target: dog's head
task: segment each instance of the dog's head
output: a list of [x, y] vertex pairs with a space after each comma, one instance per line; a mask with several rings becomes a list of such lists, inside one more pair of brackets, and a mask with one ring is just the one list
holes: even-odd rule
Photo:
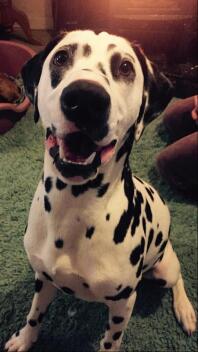
[[88, 31], [74, 31], [67, 34], [63, 34], [48, 44], [44, 51], [37, 55], [26, 64], [22, 71], [22, 75], [27, 94], [35, 106], [35, 120], [41, 116], [43, 125], [46, 130], [46, 145], [50, 154], [54, 158], [56, 167], [64, 177], [75, 183], [82, 183], [95, 175], [99, 166], [109, 162], [125, 141], [132, 126], [136, 141], [141, 135], [145, 125], [162, 111], [168, 103], [171, 97], [171, 86], [167, 78], [157, 71], [138, 46], [133, 46], [123, 38], [103, 32], [99, 34]]

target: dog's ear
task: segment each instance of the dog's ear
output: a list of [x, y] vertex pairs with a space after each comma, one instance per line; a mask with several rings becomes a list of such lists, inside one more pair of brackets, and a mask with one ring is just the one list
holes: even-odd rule
[[132, 46], [139, 61], [141, 66], [144, 78], [144, 86], [142, 99], [142, 103], [140, 109], [139, 115], [136, 121], [135, 128], [135, 140], [138, 141], [141, 136], [146, 125], [160, 114], [165, 108], [173, 97], [173, 85], [164, 74], [160, 72], [155, 65], [148, 60], [143, 51], [139, 45], [136, 44]]
[[26, 94], [35, 108], [34, 117], [35, 122], [37, 122], [39, 118], [39, 112], [37, 102], [37, 86], [38, 86], [42, 71], [43, 65], [44, 62], [46, 58], [51, 51], [66, 34], [65, 32], [62, 32], [50, 41], [47, 45], [44, 50], [37, 54], [25, 64], [22, 68], [21, 73]]

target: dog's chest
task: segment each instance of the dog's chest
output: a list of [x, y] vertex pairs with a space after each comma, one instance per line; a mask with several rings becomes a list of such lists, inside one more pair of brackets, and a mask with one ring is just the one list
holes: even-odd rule
[[[27, 232], [25, 238], [25, 245], [29, 259], [35, 271], [46, 273], [58, 287], [63, 288], [67, 292], [74, 292], [77, 297], [83, 298], [89, 300], [99, 300], [106, 295], [112, 295], [117, 287], [124, 282], [132, 275], [128, 261], [131, 246], [116, 246], [113, 240], [113, 236], [116, 224], [126, 206], [126, 200], [122, 192], [115, 194], [116, 199], [120, 199], [118, 204], [113, 197], [109, 204], [105, 202], [105, 198], [99, 199], [95, 198], [94, 207], [90, 200], [90, 195], [88, 191], [87, 194], [75, 199], [70, 195], [67, 189], [59, 193], [56, 188], [47, 194], [42, 184], [40, 184], [36, 193], [32, 204]], [[129, 267], [129, 269], [126, 273], [126, 278], [123, 278], [122, 267]], [[46, 198], [51, 207], [51, 211], [46, 211], [45, 206]], [[67, 201], [65, 200], [66, 192], [67, 191]], [[43, 198], [45, 199], [43, 207]]]

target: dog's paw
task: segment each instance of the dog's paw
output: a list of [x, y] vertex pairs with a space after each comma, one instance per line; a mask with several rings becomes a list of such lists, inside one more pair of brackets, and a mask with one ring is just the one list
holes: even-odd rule
[[178, 301], [174, 303], [174, 309], [176, 317], [178, 321], [182, 326], [184, 331], [190, 336], [195, 330], [196, 332], [196, 321], [197, 321], [195, 312], [193, 307], [189, 300], [187, 298], [184, 300], [178, 300]]
[[38, 332], [36, 331], [33, 332], [32, 329], [27, 326], [24, 327], [24, 328], [14, 334], [8, 341], [5, 345], [5, 351], [10, 352], [27, 352], [36, 341], [37, 340]]

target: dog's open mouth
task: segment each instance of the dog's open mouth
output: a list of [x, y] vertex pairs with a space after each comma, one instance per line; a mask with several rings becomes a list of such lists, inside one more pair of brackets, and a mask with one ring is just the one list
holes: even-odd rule
[[57, 168], [64, 177], [69, 178], [73, 177], [80, 176], [86, 179], [92, 176], [97, 172], [97, 168], [102, 164], [106, 163], [110, 160], [113, 155], [115, 150], [116, 140], [111, 141], [109, 144], [101, 147], [96, 144], [86, 135], [79, 131], [77, 132], [69, 133], [63, 137], [59, 137], [53, 134], [52, 132], [47, 134], [46, 141], [46, 147], [54, 161]]

